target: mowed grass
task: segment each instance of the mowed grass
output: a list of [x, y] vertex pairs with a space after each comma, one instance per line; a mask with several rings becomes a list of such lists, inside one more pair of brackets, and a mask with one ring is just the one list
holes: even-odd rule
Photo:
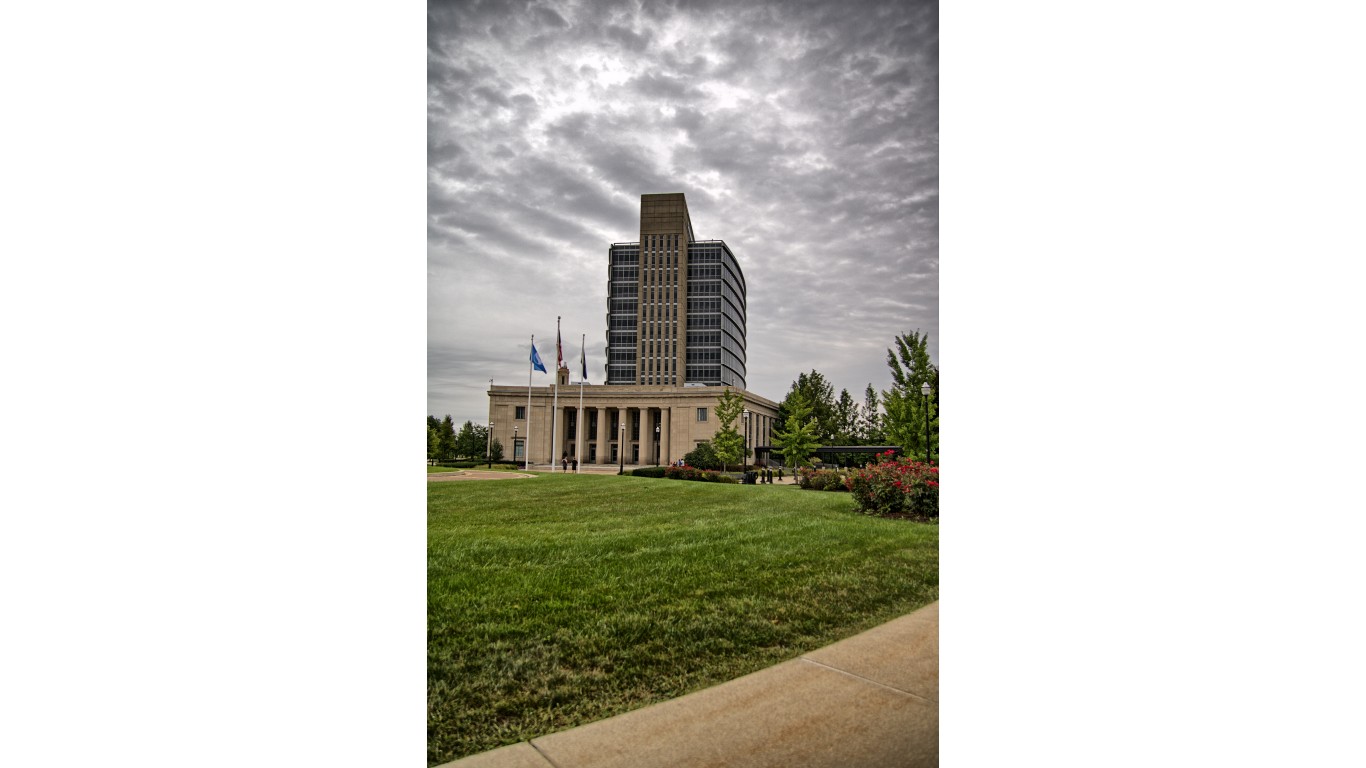
[[846, 493], [801, 491], [791, 486], [742, 486], [614, 476], [544, 475], [531, 479], [428, 484], [428, 759], [435, 764], [615, 715], [747, 674], [865, 630], [938, 599], [938, 526], [860, 516]]

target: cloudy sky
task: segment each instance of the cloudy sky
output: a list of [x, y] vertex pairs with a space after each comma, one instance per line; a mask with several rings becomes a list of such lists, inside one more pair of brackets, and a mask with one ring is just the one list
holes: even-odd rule
[[[604, 382], [607, 251], [610, 242], [637, 241], [640, 194], [683, 191], [698, 238], [726, 240], [739, 260], [748, 284], [748, 389], [779, 400], [800, 372], [816, 369], [861, 401], [865, 385], [890, 386], [884, 352], [898, 332], [928, 331], [932, 358], [938, 362], [938, 24], [934, 2], [578, 2], [499, 2], [431, 3], [428, 34], [428, 413], [481, 422], [487, 418], [487, 384], [525, 385], [530, 335], [548, 364], [553, 363], [556, 317], [561, 315], [566, 358], [576, 360], [586, 333], [590, 383]], [[537, 372], [533, 385], [551, 381]]]

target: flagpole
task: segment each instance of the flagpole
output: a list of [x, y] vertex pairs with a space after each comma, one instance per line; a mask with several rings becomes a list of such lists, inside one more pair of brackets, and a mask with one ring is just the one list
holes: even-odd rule
[[534, 339], [533, 333], [531, 340], [532, 355], [529, 355], [528, 388], [528, 402], [526, 412], [527, 440], [524, 452], [525, 470], [529, 471], [530, 459], [531, 433], [531, 390], [533, 366], [532, 360], [535, 354]]
[[[578, 411], [576, 415], [576, 457], [581, 468], [583, 457], [581, 448], [582, 444], [582, 435], [585, 428], [584, 419], [583, 397], [584, 387], [585, 371], [581, 370], [580, 395], [580, 399]], [[581, 361], [586, 360], [586, 352], [584, 349], [584, 341], [586, 338], [586, 334], [581, 334]], [[576, 469], [577, 474], [580, 470]]]
[[552, 449], [550, 458], [551, 462], [551, 473], [555, 472], [554, 468], [556, 465], [553, 459], [553, 451], [561, 448], [558, 442], [558, 372], [562, 363], [562, 353], [560, 347], [560, 317], [557, 315], [557, 369], [554, 384], [554, 403], [552, 411]]

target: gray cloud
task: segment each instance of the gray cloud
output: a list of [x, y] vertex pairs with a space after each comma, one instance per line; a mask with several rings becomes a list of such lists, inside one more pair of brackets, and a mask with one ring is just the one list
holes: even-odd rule
[[815, 368], [859, 399], [867, 382], [884, 389], [890, 380], [883, 360], [895, 334], [914, 329], [930, 332], [932, 355], [938, 355], [938, 200], [937, 9], [933, 3], [826, 2], [742, 3], [681, 0], [672, 3], [438, 2], [429, 7], [428, 121], [429, 189], [429, 410], [459, 419], [484, 419], [487, 380], [518, 384], [532, 332], [545, 353], [556, 315], [563, 315], [567, 357], [577, 355], [579, 333], [587, 334], [592, 380], [602, 381], [607, 245], [636, 239], [639, 195], [647, 192], [684, 191], [699, 236], [726, 239], [740, 258], [750, 287], [750, 389], [780, 399], [797, 373]]

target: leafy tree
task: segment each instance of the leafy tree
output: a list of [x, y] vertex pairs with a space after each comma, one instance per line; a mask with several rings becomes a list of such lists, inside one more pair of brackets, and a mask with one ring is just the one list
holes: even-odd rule
[[[847, 389], [842, 389], [839, 398], [835, 403], [833, 411], [834, 416], [833, 420], [836, 428], [831, 444], [851, 446], [859, 444], [859, 416], [858, 407]], [[842, 466], [848, 466], [859, 462], [863, 455], [850, 453], [836, 454], [835, 460]]]
[[794, 381], [787, 395], [780, 405], [776, 429], [784, 429], [791, 409], [790, 401], [795, 393], [801, 393], [816, 422], [816, 434], [819, 441], [828, 444], [834, 443], [839, 431], [839, 422], [837, 418], [833, 387], [823, 375], [814, 369], [809, 373], [799, 374], [798, 379]]
[[810, 456], [821, 443], [816, 435], [817, 425], [810, 406], [806, 402], [805, 396], [799, 390], [788, 401], [790, 409], [785, 428], [774, 432], [773, 443], [783, 457], [784, 464], [795, 468], [809, 465]]
[[438, 461], [444, 462], [453, 460], [456, 455], [456, 437], [452, 417], [448, 413], [442, 420], [438, 427]]
[[429, 417], [429, 423], [427, 427], [428, 443], [428, 449], [427, 456], [429, 463], [436, 460], [439, 452], [440, 442], [440, 438], [438, 429], [439, 421], [435, 427], [430, 422], [434, 420]]
[[503, 452], [503, 447], [501, 443], [497, 438], [493, 438], [490, 446], [489, 447], [489, 460], [494, 463], [500, 462], [504, 459]]
[[466, 421], [455, 438], [455, 453], [457, 457], [483, 459], [486, 451], [488, 436], [487, 427], [476, 425], [471, 421]]
[[859, 437], [859, 418], [858, 407], [847, 389], [842, 389], [838, 400], [836, 401], [834, 411], [837, 428], [836, 435], [836, 443], [842, 445], [854, 445], [858, 443]]
[[454, 451], [457, 458], [467, 458], [472, 455], [473, 431], [473, 425], [471, 421], [466, 421], [461, 427], [457, 433], [455, 439], [455, 447]]
[[700, 469], [717, 470], [722, 466], [711, 443], [706, 441], [697, 445], [693, 451], [687, 453], [683, 458], [684, 463], [688, 466]]
[[882, 427], [882, 419], [879, 410], [879, 399], [877, 390], [869, 383], [865, 391], [865, 399], [860, 416], [860, 435], [863, 445], [881, 445], [885, 440]]
[[[922, 335], [917, 331], [899, 335], [895, 340], [896, 346], [887, 352], [887, 362], [893, 376], [893, 387], [882, 394], [886, 413], [884, 421], [886, 438], [913, 456], [925, 456], [927, 450], [937, 454], [937, 417], [938, 369], [930, 363], [927, 348], [928, 334]], [[928, 399], [921, 393], [921, 385], [927, 382], [931, 385], [931, 394]], [[929, 446], [925, 445], [927, 411], [930, 424]]]
[[746, 449], [744, 436], [736, 429], [735, 423], [744, 409], [743, 395], [727, 387], [719, 398], [714, 411], [720, 426], [711, 441], [712, 447], [724, 470], [728, 464], [738, 462]]

